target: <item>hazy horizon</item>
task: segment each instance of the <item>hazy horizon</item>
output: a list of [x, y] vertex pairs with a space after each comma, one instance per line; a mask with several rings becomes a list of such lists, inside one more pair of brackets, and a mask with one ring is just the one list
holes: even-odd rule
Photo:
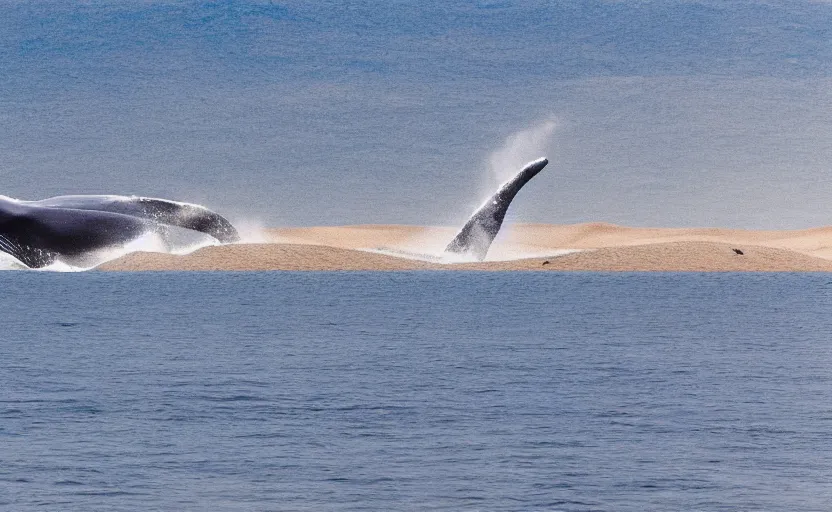
[[0, 21], [0, 148], [4, 195], [29, 199], [76, 193], [114, 193], [148, 195], [202, 203], [230, 216], [277, 226], [376, 223], [451, 225], [460, 223], [498, 182], [524, 162], [545, 155], [551, 163], [519, 196], [509, 215], [511, 221], [557, 223], [601, 221], [636, 226], [713, 226], [785, 229], [829, 224], [829, 165], [832, 155], [832, 2], [797, 2], [546, 2], [524, 1], [440, 3], [332, 2], [90, 2], [71, 6], [56, 2], [4, 2], [6, 17]]

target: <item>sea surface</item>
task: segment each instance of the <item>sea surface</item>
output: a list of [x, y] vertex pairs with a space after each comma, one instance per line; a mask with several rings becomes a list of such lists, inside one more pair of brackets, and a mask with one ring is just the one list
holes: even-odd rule
[[467, 0], [463, 1], [315, 0], [268, 1], [264, 0], [3, 0], [0, 21], [0, 194], [29, 201], [67, 194], [133, 194], [203, 204], [231, 219], [268, 227], [371, 224], [461, 225], [495, 188], [528, 161], [544, 156], [552, 162], [509, 211], [510, 222], [571, 223], [602, 221], [625, 225], [797, 229], [828, 224], [829, 170], [832, 143], [832, 2], [821, 0]]
[[389, 273], [0, 273], [0, 510], [122, 511], [447, 510], [529, 511], [828, 510], [832, 496], [832, 274], [482, 273], [449, 271]]

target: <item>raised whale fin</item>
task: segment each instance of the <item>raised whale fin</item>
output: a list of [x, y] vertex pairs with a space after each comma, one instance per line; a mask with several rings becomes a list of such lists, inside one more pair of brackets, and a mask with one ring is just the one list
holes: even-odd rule
[[491, 244], [499, 231], [508, 209], [512, 201], [521, 188], [544, 168], [548, 163], [547, 158], [541, 158], [527, 164], [519, 173], [500, 187], [495, 194], [476, 210], [459, 232], [445, 249], [446, 253], [471, 255], [478, 261], [484, 260]]
[[158, 223], [176, 226], [205, 233], [224, 243], [238, 242], [240, 237], [237, 231], [229, 221], [220, 215], [202, 206], [163, 199], [129, 196], [107, 195], [75, 195], [73, 196], [60, 196], [38, 201], [26, 202], [31, 205], [52, 208], [62, 208], [117, 213], [154, 221]]

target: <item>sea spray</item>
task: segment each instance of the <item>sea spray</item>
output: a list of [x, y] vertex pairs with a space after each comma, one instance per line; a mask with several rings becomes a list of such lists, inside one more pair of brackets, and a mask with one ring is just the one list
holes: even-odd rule
[[549, 119], [532, 127], [515, 133], [506, 138], [502, 147], [492, 152], [488, 159], [489, 178], [492, 182], [489, 187], [489, 191], [496, 185], [511, 179], [526, 163], [542, 155], [552, 155], [553, 137], [557, 127], [555, 119]]
[[7, 253], [0, 252], [0, 270], [31, 270], [53, 272], [77, 272], [90, 270], [110, 261], [117, 259], [131, 253], [144, 252], [185, 255], [205, 247], [223, 245], [213, 237], [198, 232], [182, 228], [166, 226], [161, 231], [149, 230], [141, 236], [125, 244], [116, 245], [105, 248], [71, 256], [66, 256], [43, 268], [31, 269]]
[[166, 226], [164, 230], [160, 231], [151, 230], [136, 239], [124, 244], [86, 253], [78, 257], [56, 262], [43, 270], [59, 271], [66, 272], [88, 270], [131, 253], [139, 252], [160, 253], [178, 255], [186, 255], [205, 247], [223, 245], [218, 241], [210, 236], [187, 229]]
[[470, 263], [495, 262], [501, 262], [543, 258], [555, 258], [581, 252], [586, 252], [586, 249], [561, 249], [539, 250], [533, 251], [517, 247], [505, 245], [493, 247], [497, 250], [490, 251], [487, 257], [482, 261], [477, 260], [474, 256], [468, 253], [452, 253], [444, 252], [422, 253], [399, 248], [383, 247], [368, 249], [357, 249], [361, 251], [404, 259], [447, 265]]
[[251, 218], [234, 219], [233, 224], [240, 236], [239, 244], [253, 244], [268, 243], [272, 241], [262, 221]]

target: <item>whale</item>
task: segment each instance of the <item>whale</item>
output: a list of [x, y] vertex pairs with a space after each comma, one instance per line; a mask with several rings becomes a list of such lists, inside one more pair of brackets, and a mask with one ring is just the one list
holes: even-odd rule
[[200, 205], [163, 199], [134, 196], [104, 195], [65, 195], [34, 201], [24, 201], [25, 204], [42, 207], [96, 211], [122, 214], [154, 221], [166, 225], [170, 225], [201, 232], [211, 236], [223, 243], [232, 243], [241, 240], [238, 232], [230, 222], [220, 215]]
[[0, 251], [7, 253], [29, 268], [42, 268], [59, 261], [73, 261], [95, 251], [126, 244], [148, 233], [154, 233], [165, 236], [172, 226], [203, 233], [223, 243], [238, 241], [240, 237], [233, 225], [222, 216], [202, 206], [162, 199], [133, 196], [98, 195], [73, 195], [26, 202], [0, 195]]
[[510, 205], [519, 191], [548, 164], [548, 159], [540, 158], [527, 164], [513, 177], [501, 185], [496, 192], [483, 203], [472, 215], [444, 250], [444, 254], [461, 256], [465, 258], [472, 258], [479, 262], [484, 260], [493, 241], [500, 229]]

